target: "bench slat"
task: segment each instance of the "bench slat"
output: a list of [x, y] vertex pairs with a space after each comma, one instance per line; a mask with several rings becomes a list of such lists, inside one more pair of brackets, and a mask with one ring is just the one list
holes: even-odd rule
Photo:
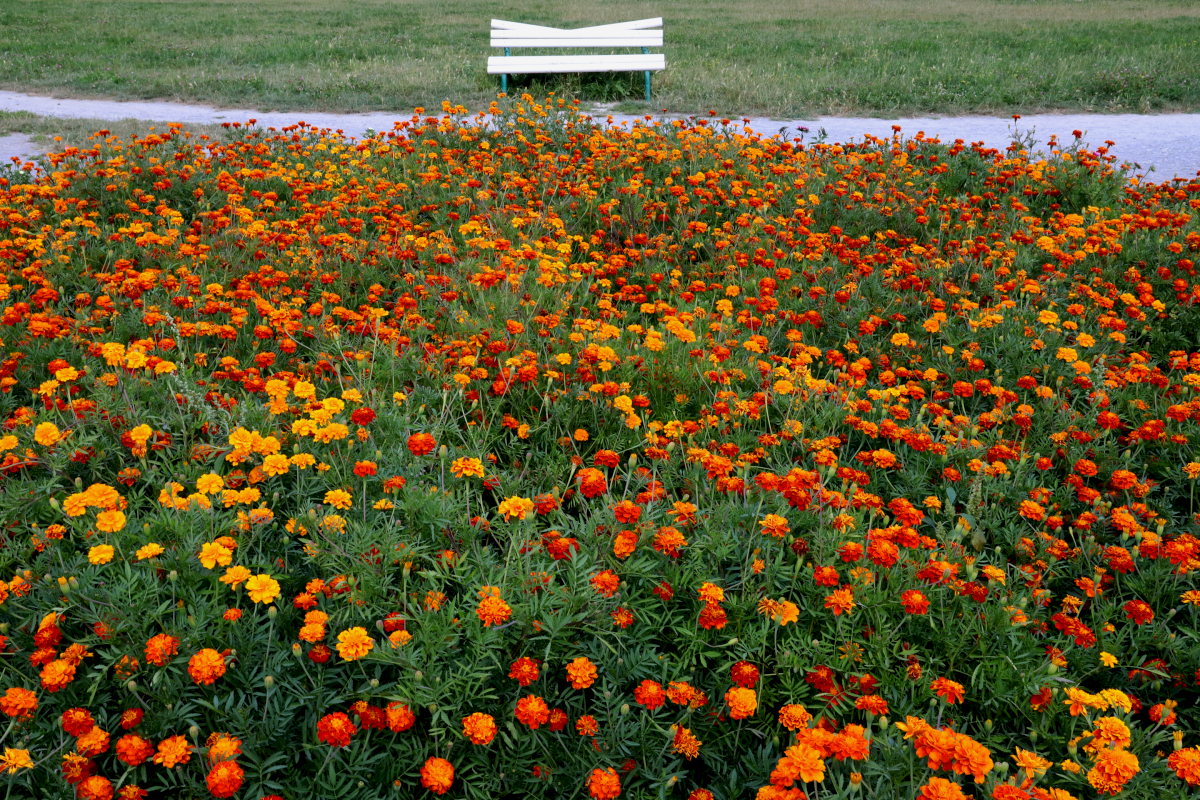
[[488, 57], [488, 74], [519, 74], [571, 72], [661, 71], [665, 69], [665, 54], [631, 54], [627, 55], [569, 55]]
[[581, 35], [581, 31], [562, 31], [553, 35], [518, 31], [494, 31], [491, 38], [492, 48], [510, 47], [662, 47], [664, 34], [660, 31], [634, 31], [615, 35], [595, 34]]
[[[621, 23], [617, 23], [574, 29], [574, 32], [604, 33], [662, 27], [663, 23], [662, 17]], [[518, 30], [546, 32], [559, 32], [565, 29], [492, 19], [491, 23], [493, 29], [506, 30]]]

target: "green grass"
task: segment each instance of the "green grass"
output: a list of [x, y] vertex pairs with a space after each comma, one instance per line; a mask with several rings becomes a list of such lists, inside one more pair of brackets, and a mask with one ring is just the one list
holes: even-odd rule
[[[766, 114], [784, 118], [814, 114], [1003, 113], [1056, 110], [1121, 111], [1200, 109], [1200, 3], [1188, 0], [804, 0], [798, 2], [703, 0], [614, 0], [599, 7], [563, 0], [539, 0], [519, 4], [480, 0], [390, 2], [386, 0], [125, 0], [103, 3], [74, 0], [25, 0], [0, 7], [0, 87], [65, 95], [186, 100], [269, 109], [352, 111], [437, 106], [444, 98], [478, 109], [498, 92], [499, 77], [486, 75], [489, 18], [498, 17], [554, 25], [577, 26], [655, 16], [665, 18], [667, 70], [655, 76], [655, 110]], [[551, 77], [548, 83], [515, 82], [517, 90], [552, 90], [593, 101], [635, 101], [641, 93], [641, 74]]]

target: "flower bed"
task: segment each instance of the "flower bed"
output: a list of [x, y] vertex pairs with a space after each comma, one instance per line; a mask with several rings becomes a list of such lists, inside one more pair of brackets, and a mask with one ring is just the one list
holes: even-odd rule
[[1199, 184], [1129, 185], [1104, 153], [1065, 146], [1052, 159], [915, 137], [836, 146], [765, 138], [718, 119], [610, 129], [528, 96], [489, 121], [450, 107], [359, 143], [302, 125], [214, 142], [171, 131], [56, 156], [45, 172], [0, 177], [0, 453], [3, 666], [4, 780], [19, 797], [464, 797], [1053, 798], [1179, 796], [1200, 781], [1197, 723], [1197, 454]]

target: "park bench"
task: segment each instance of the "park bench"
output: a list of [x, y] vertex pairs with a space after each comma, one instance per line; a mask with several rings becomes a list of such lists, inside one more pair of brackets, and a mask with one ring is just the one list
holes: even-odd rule
[[[570, 30], [492, 19], [491, 47], [504, 49], [504, 56], [493, 56], [488, 58], [488, 74], [501, 74], [503, 91], [507, 93], [507, 78], [509, 74], [645, 71], [645, 100], [651, 100], [651, 72], [665, 69], [665, 56], [660, 53], [649, 53], [647, 48], [663, 46], [662, 18], [649, 19]], [[511, 56], [510, 48], [579, 48], [641, 47], [641, 54]]]

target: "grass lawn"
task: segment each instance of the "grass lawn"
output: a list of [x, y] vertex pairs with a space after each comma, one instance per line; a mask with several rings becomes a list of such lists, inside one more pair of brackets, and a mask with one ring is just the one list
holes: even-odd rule
[[[655, 77], [654, 110], [750, 113], [789, 117], [817, 114], [1008, 113], [1046, 110], [1137, 111], [1200, 109], [1200, 4], [1187, 0], [834, 0], [717, 2], [713, 0], [613, 0], [601, 8], [559, 0], [514, 5], [486, 0], [459, 0], [450, 7], [434, 0], [335, 2], [331, 0], [122, 0], [100, 3], [77, 0], [25, 0], [0, 6], [0, 87], [65, 95], [171, 99], [274, 109], [349, 111], [437, 106], [444, 98], [478, 108], [498, 92], [499, 77], [486, 75], [489, 18], [496, 17], [553, 25], [579, 26], [655, 16], [664, 17], [668, 69]], [[551, 77], [548, 84], [515, 83], [517, 90], [552, 90], [594, 101], [615, 101], [640, 109], [641, 74]]]

